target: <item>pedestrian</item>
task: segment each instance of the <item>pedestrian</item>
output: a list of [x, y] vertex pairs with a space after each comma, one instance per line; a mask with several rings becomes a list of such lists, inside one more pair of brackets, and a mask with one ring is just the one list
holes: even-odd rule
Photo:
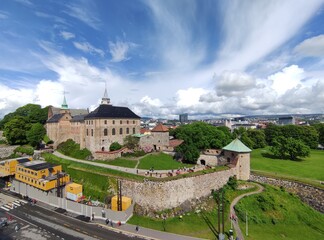
[[108, 225], [110, 221], [109, 219], [106, 219], [106, 224]]
[[139, 230], [139, 226], [137, 224], [135, 229], [137, 233]]
[[112, 228], [113, 226], [113, 221], [111, 219], [110, 224]]

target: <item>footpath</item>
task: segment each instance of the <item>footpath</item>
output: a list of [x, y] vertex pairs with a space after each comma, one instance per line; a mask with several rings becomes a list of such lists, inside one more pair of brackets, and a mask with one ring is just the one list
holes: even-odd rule
[[[253, 184], [259, 188], [255, 191], [243, 194], [238, 196], [231, 202], [230, 209], [230, 216], [236, 216], [234, 208], [238, 201], [247, 196], [260, 193], [264, 190], [264, 187], [261, 185], [257, 183], [255, 183]], [[244, 237], [242, 232], [239, 226], [238, 219], [237, 217], [233, 217], [235, 218], [231, 220], [233, 224], [234, 229], [237, 237], [241, 240], [244, 240]]]

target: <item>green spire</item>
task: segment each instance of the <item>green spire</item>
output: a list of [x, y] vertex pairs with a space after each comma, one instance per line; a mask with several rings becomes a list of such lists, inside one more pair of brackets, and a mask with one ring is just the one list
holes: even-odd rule
[[61, 109], [68, 109], [67, 100], [66, 102], [65, 91], [64, 93], [64, 97], [63, 102], [61, 106]]

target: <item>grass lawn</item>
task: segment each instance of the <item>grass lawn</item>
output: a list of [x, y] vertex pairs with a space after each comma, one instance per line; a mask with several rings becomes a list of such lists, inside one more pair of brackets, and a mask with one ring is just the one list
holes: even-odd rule
[[285, 177], [305, 182], [318, 184], [318, 181], [324, 181], [324, 151], [318, 150], [311, 150], [310, 157], [305, 158], [301, 160], [296, 161], [280, 159], [271, 158], [267, 155], [263, 156], [265, 153], [270, 152], [266, 149], [257, 149], [252, 151], [251, 156], [251, 170], [258, 172], [281, 177]]
[[[239, 220], [242, 233], [245, 234], [245, 213], [248, 212], [249, 234], [244, 239], [259, 240], [275, 240], [279, 239], [296, 240], [308, 239], [313, 240], [324, 239], [324, 215], [314, 210], [305, 204], [296, 196], [268, 185], [263, 193], [249, 196], [241, 199], [237, 206]], [[214, 199], [209, 199], [207, 203], [211, 208], [206, 211], [198, 213], [191, 212], [187, 214], [183, 215], [183, 221], [176, 217], [167, 219], [164, 225], [162, 219], [153, 219], [134, 215], [128, 222], [128, 223], [158, 230], [163, 231], [165, 226], [165, 231], [174, 233], [207, 239], [215, 239], [217, 235], [217, 215]], [[229, 203], [237, 196], [249, 191], [254, 191], [255, 187], [248, 190], [227, 190], [225, 204], [226, 208], [225, 221], [225, 231], [227, 234], [230, 228], [229, 214]]]
[[109, 165], [111, 165], [124, 167], [131, 168], [135, 168], [136, 164], [137, 164], [137, 160], [130, 160], [119, 158], [109, 161], [105, 162]]
[[[206, 205], [208, 209], [206, 210], [202, 210], [200, 213], [190, 212], [184, 215], [182, 221], [177, 217], [167, 219], [164, 225], [162, 219], [155, 219], [134, 215], [128, 222], [128, 223], [148, 228], [155, 229], [161, 231], [165, 231], [174, 233], [207, 239], [215, 239], [218, 233], [217, 215], [216, 206], [214, 199], [208, 199]], [[239, 195], [248, 192], [253, 191], [257, 188], [249, 188], [251, 189], [232, 191], [234, 190], [226, 190], [225, 213], [225, 231], [229, 231], [230, 227], [230, 223], [228, 214], [229, 212], [229, 204], [235, 197]]]
[[316, 211], [304, 203], [296, 196], [277, 188], [267, 186], [263, 193], [256, 195], [252, 195], [241, 200], [236, 206], [237, 214], [239, 218], [240, 226], [243, 233], [245, 233], [245, 214], [247, 211], [248, 217], [248, 236], [244, 239], [259, 240], [257, 239], [268, 240], [278, 239], [293, 240], [305, 239], [312, 240], [324, 239], [324, 215]]
[[175, 161], [172, 156], [169, 155], [164, 153], [160, 153], [158, 154], [151, 154], [146, 156], [140, 160], [140, 162], [138, 166], [139, 169], [149, 169], [152, 167], [156, 170], [166, 170], [177, 169], [185, 166], [186, 167], [191, 167], [195, 165], [189, 164], [185, 164]]

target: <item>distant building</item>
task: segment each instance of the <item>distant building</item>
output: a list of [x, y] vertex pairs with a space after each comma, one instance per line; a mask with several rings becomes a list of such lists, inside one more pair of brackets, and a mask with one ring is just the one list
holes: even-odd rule
[[179, 120], [181, 123], [185, 123], [188, 122], [188, 114], [186, 113], [182, 114], [179, 115]]
[[291, 116], [286, 116], [288, 117], [279, 117], [278, 122], [279, 125], [291, 125], [289, 124], [295, 125], [296, 122], [295, 117]]

